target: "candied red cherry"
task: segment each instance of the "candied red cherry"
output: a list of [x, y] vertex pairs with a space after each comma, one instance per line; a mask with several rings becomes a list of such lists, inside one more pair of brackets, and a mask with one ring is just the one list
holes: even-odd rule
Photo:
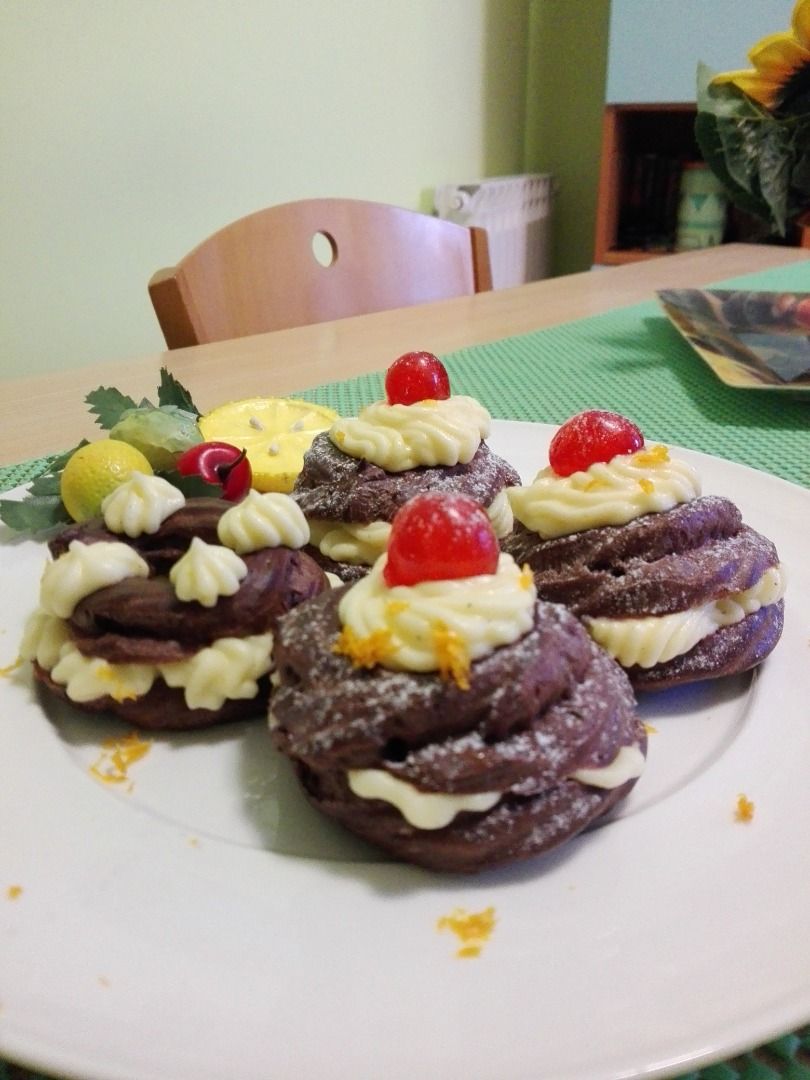
[[406, 353], [393, 362], [386, 373], [385, 388], [388, 403], [407, 405], [428, 399], [444, 400], [450, 397], [449, 379], [446, 370], [440, 359], [430, 352], [421, 351]]
[[493, 573], [497, 570], [500, 548], [491, 523], [483, 507], [469, 496], [457, 493], [427, 492], [410, 499], [395, 515], [388, 545], [384, 579], [388, 586], [412, 585], [422, 581], [455, 579]]
[[211, 441], [198, 444], [183, 452], [176, 461], [176, 468], [183, 476], [198, 476], [208, 483], [217, 484], [221, 487], [220, 497], [235, 502], [243, 498], [250, 489], [252, 480], [252, 470], [245, 450], [224, 442]]
[[592, 464], [609, 461], [617, 455], [632, 453], [644, 447], [644, 438], [639, 428], [626, 418], [616, 413], [599, 410], [589, 410], [576, 415], [564, 423], [553, 437], [549, 449], [549, 462], [553, 471], [560, 476], [568, 476], [578, 471], [587, 470]]

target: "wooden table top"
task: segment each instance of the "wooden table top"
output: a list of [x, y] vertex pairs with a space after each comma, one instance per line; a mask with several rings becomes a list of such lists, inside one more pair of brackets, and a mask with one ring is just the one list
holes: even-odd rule
[[189, 388], [198, 407], [204, 411], [224, 401], [255, 396], [283, 396], [337, 379], [383, 369], [402, 352], [424, 348], [439, 354], [597, 314], [653, 298], [656, 289], [703, 286], [723, 279], [808, 259], [808, 251], [796, 248], [733, 244], [536, 282], [514, 288], [195, 347], [79, 367], [42, 375], [2, 380], [0, 403], [0, 464], [10, 464], [68, 448], [82, 438], [97, 438], [100, 433], [84, 402], [85, 394], [99, 385], [115, 386], [135, 399], [153, 395], [163, 365]]

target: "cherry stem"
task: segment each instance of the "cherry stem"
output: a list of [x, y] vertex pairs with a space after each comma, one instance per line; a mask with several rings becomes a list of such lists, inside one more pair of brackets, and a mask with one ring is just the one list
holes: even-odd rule
[[224, 486], [230, 474], [239, 464], [245, 460], [246, 456], [246, 449], [242, 448], [237, 457], [230, 461], [215, 466], [215, 471], [217, 475], [219, 483]]

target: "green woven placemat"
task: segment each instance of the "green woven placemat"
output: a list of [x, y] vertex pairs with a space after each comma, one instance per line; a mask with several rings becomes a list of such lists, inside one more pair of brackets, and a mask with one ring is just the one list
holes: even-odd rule
[[[454, 391], [473, 395], [483, 402], [495, 417], [557, 423], [583, 408], [598, 407], [626, 413], [641, 426], [647, 438], [712, 453], [770, 472], [800, 484], [810, 485], [810, 399], [790, 399], [776, 393], [731, 388], [722, 384], [673, 327], [656, 302], [651, 301], [574, 322], [457, 351], [445, 358]], [[376, 373], [315, 388], [300, 395], [349, 415], [382, 396], [382, 374]], [[810, 261], [734, 279], [721, 285], [772, 290], [810, 291]], [[23, 484], [43, 470], [50, 458], [0, 468], [0, 491]]]
[[[810, 485], [810, 400], [791, 400], [775, 394], [733, 389], [721, 383], [682, 338], [653, 301], [546, 329], [460, 350], [444, 358], [455, 392], [477, 396], [497, 418], [558, 423], [584, 407], [609, 408], [630, 415], [649, 438], [716, 454], [775, 474], [799, 484]], [[730, 1060], [684, 1075], [680, 1080], [810, 1080], [810, 1026]], [[299, 395], [350, 416], [383, 395], [382, 372], [318, 387]], [[775, 291], [810, 291], [810, 260], [718, 283], [717, 287], [748, 288]], [[0, 468], [0, 492], [27, 483], [46, 468], [52, 457]], [[0, 1063], [0, 1080], [15, 1080], [29, 1075]]]

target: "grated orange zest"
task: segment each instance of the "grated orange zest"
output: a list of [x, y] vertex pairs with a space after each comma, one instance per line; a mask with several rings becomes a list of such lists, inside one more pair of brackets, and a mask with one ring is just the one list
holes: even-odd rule
[[638, 480], [638, 484], [643, 493], [649, 495], [654, 492], [654, 485], [652, 481], [646, 478], [642, 478]]
[[534, 582], [533, 573], [528, 563], [527, 563], [522, 566], [519, 581], [519, 587], [524, 590], [528, 590], [533, 586]]
[[112, 665], [105, 663], [98, 667], [96, 674], [99, 681], [109, 683], [110, 685], [109, 696], [118, 703], [128, 700], [136, 700], [138, 695], [118, 676]]
[[658, 444], [651, 447], [640, 450], [634, 456], [635, 464], [643, 467], [648, 466], [654, 466], [665, 463], [669, 461], [669, 452], [666, 446]]
[[6, 896], [8, 900], [16, 900], [23, 894], [23, 887], [17, 884], [11, 885], [6, 889]]
[[458, 633], [450, 629], [442, 622], [435, 622], [433, 629], [433, 642], [438, 661], [438, 670], [441, 678], [448, 680], [452, 679], [460, 690], [468, 690], [470, 686], [469, 676], [470, 670], [470, 659], [466, 644]]
[[369, 669], [374, 667], [390, 656], [393, 650], [390, 631], [384, 630], [376, 630], [366, 637], [360, 637], [347, 627], [342, 630], [332, 648], [333, 653], [346, 656], [354, 666]]
[[119, 740], [112, 738], [104, 740], [99, 757], [89, 768], [90, 773], [102, 783], [111, 785], [124, 783], [130, 781], [127, 791], [131, 791], [133, 787], [128, 772], [130, 766], [143, 758], [150, 751], [152, 744], [150, 740], [142, 740], [138, 732], [133, 732]]
[[755, 809], [755, 805], [745, 794], [740, 793], [737, 798], [734, 817], [736, 821], [745, 823], [750, 822], [753, 818]]
[[12, 664], [4, 667], [0, 667], [0, 677], [10, 676], [14, 671], [20, 668], [24, 662], [22, 657], [18, 657]]
[[495, 910], [492, 905], [479, 912], [469, 912], [462, 908], [454, 908], [449, 915], [440, 917], [437, 923], [437, 930], [441, 931], [448, 930], [455, 934], [461, 944], [455, 955], [460, 958], [471, 958], [479, 956], [485, 943], [490, 939], [495, 925]]

